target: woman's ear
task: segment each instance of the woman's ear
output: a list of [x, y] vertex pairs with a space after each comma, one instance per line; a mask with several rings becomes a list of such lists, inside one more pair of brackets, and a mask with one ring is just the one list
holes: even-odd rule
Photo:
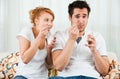
[[34, 21], [35, 23], [36, 25], [38, 23], [38, 19], [36, 17]]

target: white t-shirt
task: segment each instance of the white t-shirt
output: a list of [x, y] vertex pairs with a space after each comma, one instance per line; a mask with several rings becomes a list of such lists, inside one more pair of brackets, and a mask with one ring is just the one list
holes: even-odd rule
[[[96, 47], [97, 49], [100, 53], [100, 55], [104, 55], [107, 56], [106, 51], [106, 47], [105, 42], [103, 38], [100, 33], [90, 32], [92, 31], [86, 31], [84, 35], [78, 44], [77, 43], [76, 41], [74, 44], [74, 48], [73, 53], [70, 59], [68, 66], [66, 66], [66, 67], [63, 71], [59, 72], [61, 71], [58, 71], [58, 76], [64, 76], [62, 77], [73, 76], [77, 76], [81, 75], [93, 77], [98, 78], [100, 79], [100, 75], [95, 68], [94, 60], [92, 56], [92, 54], [90, 50], [87, 46], [84, 45], [87, 44], [87, 36], [88, 34], [92, 34], [95, 37], [96, 41]], [[69, 36], [68, 31], [68, 30], [61, 32], [57, 32], [55, 36], [56, 38], [56, 43], [53, 49], [52, 50], [52, 51], [59, 50], [63, 50], [64, 47], [67, 41]]]
[[[28, 64], [24, 64], [21, 59], [21, 57], [19, 57], [19, 60], [20, 58], [19, 63], [17, 68], [17, 72], [16, 75], [21, 75], [29, 79], [47, 79], [48, 77], [48, 71], [45, 65], [45, 59], [47, 55], [46, 47], [42, 50], [40, 50], [38, 49], [35, 55], [32, 59]], [[22, 36], [23, 37], [31, 42], [35, 39], [34, 36], [33, 32], [32, 31], [32, 27], [25, 27], [20, 33], [18, 36]]]

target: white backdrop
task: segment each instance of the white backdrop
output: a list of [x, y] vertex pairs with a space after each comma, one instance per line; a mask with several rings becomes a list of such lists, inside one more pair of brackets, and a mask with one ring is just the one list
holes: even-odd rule
[[[30, 22], [28, 12], [30, 9], [35, 8], [35, 7], [40, 5], [43, 6], [48, 7], [54, 11], [55, 15], [54, 28], [52, 29], [53, 33], [58, 30], [64, 30], [64, 29], [69, 27], [70, 24], [68, 18], [67, 7], [70, 2], [75, 1], [73, 0], [0, 0], [0, 52], [6, 51], [7, 52], [11, 52], [18, 51], [18, 41], [16, 38], [16, 36], [22, 28], [26, 26], [30, 26]], [[120, 30], [120, 9], [120, 0], [87, 0], [91, 8], [91, 11], [87, 28], [92, 30], [97, 31], [101, 33], [105, 39], [107, 46], [107, 50], [110, 51], [115, 52], [117, 55], [120, 62]]]

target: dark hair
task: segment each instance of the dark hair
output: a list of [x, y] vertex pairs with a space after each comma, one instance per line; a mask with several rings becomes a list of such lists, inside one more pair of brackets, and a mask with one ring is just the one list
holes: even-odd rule
[[90, 12], [90, 8], [86, 1], [82, 1], [79, 0], [75, 1], [70, 4], [69, 4], [68, 8], [68, 12], [71, 17], [75, 8], [81, 8], [79, 9], [87, 8], [88, 12], [88, 16]]

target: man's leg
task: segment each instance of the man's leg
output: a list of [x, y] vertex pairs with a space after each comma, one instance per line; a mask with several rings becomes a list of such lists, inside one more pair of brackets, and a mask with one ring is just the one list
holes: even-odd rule
[[69, 77], [65, 77], [65, 79], [80, 79], [80, 76], [71, 76]]
[[23, 76], [16, 76], [12, 79], [28, 79]]
[[64, 77], [56, 76], [54, 77], [47, 78], [50, 79], [66, 79]]
[[80, 76], [80, 79], [98, 79], [96, 78], [85, 76]]

